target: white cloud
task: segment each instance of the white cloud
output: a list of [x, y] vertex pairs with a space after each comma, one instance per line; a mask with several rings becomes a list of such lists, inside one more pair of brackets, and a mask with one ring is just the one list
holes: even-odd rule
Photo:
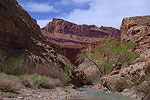
[[94, 0], [72, 0], [72, 2], [80, 4], [83, 3], [92, 2]]
[[[86, 10], [79, 9], [75, 9], [66, 16], [64, 18], [70, 21], [80, 24], [94, 24], [98, 26], [102, 25], [107, 26], [111, 26], [119, 28], [122, 20], [124, 17], [137, 16], [141, 16], [150, 14], [150, 9], [149, 2], [150, 2], [149, 0], [83, 0], [85, 3], [86, 1], [88, 2], [90, 1], [89, 6], [90, 4], [90, 8]], [[73, 1], [79, 2], [83, 1], [81, 0], [75, 0]]]
[[56, 2], [56, 4], [67, 5], [74, 4], [80, 6], [80, 5], [84, 5], [85, 3], [89, 3], [95, 0], [62, 0], [58, 2]]
[[67, 5], [71, 4], [71, 1], [65, 0], [61, 0], [61, 1], [55, 3], [57, 6], [57, 4], [60, 5], [58, 4], [63, 5]]
[[37, 20], [37, 22], [40, 27], [41, 28], [45, 27], [51, 20]]
[[28, 11], [33, 12], [56, 12], [56, 11], [53, 6], [52, 6], [47, 3], [42, 3], [32, 2], [28, 2], [24, 4], [20, 4]]

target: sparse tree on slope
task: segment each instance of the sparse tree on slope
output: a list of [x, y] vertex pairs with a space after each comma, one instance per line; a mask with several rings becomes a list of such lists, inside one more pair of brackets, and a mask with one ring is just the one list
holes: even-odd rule
[[92, 63], [98, 68], [102, 76], [103, 75], [104, 75], [114, 70], [115, 69], [121, 69], [122, 67], [126, 67], [133, 63], [133, 62], [138, 56], [139, 55], [135, 52], [133, 52], [134, 46], [135, 45], [131, 42], [127, 42], [122, 44], [119, 43], [121, 42], [117, 39], [107, 39], [101, 42], [99, 42], [99, 48], [95, 48], [90, 51], [82, 50], [80, 52], [77, 56], [77, 61], [83, 62], [82, 61], [85, 59], [89, 60]]

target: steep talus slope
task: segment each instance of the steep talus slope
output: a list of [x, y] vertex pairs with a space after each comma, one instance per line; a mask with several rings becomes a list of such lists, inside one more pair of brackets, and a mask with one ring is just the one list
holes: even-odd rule
[[148, 63], [150, 60], [150, 16], [140, 16], [138, 17], [124, 18], [122, 22], [121, 29], [121, 38], [122, 42], [127, 41], [131, 41], [135, 43], [136, 44], [135, 51], [139, 53], [141, 57], [135, 60], [135, 64], [132, 65], [127, 68], [124, 68], [119, 71], [114, 71], [108, 75], [105, 76], [101, 79], [103, 83], [103, 85], [108, 87], [113, 88], [114, 82], [116, 82], [116, 80], [121, 78], [124, 77], [129, 77], [131, 83], [134, 83], [136, 79], [137, 81], [140, 80], [142, 80], [138, 82], [144, 81], [144, 80], [146, 73], [150, 71], [150, 65], [148, 65]]
[[[41, 30], [43, 35], [47, 37], [51, 40], [56, 44], [60, 46], [61, 47], [64, 54], [68, 59], [70, 59], [73, 64], [78, 65], [75, 61], [76, 60], [75, 58], [77, 54], [79, 51], [80, 50], [86, 47], [87, 47], [88, 44], [98, 41], [103, 40], [101, 39], [111, 37], [116, 38], [120, 38], [120, 31], [121, 30], [110, 27], [100, 27], [100, 28], [94, 25], [79, 25], [66, 21], [62, 19], [55, 19], [55, 18], [51, 21], [53, 22], [50, 22]], [[73, 57], [72, 55], [73, 53]]]
[[[40, 28], [37, 24], [36, 20], [35, 20], [20, 6], [16, 0], [0, 0], [0, 50], [5, 51], [8, 55], [10, 57], [14, 57], [23, 56], [24, 60], [27, 57], [29, 59], [26, 66], [24, 65], [26, 72], [36, 74], [34, 73], [40, 74], [49, 75], [55, 78], [60, 78], [63, 82], [65, 76], [64, 71], [64, 67], [72, 66], [67, 64], [68, 60], [64, 57], [57, 53], [60, 52], [59, 48], [44, 37], [41, 32]], [[80, 81], [80, 78], [79, 80], [77, 75], [76, 79]], [[73, 72], [75, 71], [71, 69], [72, 73]]]

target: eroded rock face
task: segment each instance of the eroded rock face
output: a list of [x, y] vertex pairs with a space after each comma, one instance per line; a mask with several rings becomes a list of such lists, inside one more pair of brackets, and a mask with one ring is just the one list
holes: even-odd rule
[[149, 49], [150, 49], [150, 16], [145, 16], [141, 17], [135, 17], [127, 18], [123, 19], [121, 27], [121, 33], [122, 31], [121, 40], [124, 41], [131, 41], [135, 43], [136, 43], [136, 50], [137, 50], [142, 53]]
[[135, 43], [136, 44], [135, 51], [139, 53], [141, 57], [135, 60], [135, 64], [132, 65], [127, 68], [121, 69], [118, 73], [112, 74], [116, 71], [114, 71], [108, 75], [105, 76], [101, 79], [104, 85], [109, 86], [113, 88], [114, 82], [116, 82], [116, 80], [126, 76], [129, 77], [131, 83], [133, 83], [137, 81], [137, 80], [141, 80], [140, 82], [144, 81], [144, 80], [146, 73], [149, 69], [150, 65], [147, 65], [150, 59], [150, 16], [140, 16], [138, 17], [124, 18], [122, 22], [121, 29], [121, 38], [122, 42], [127, 41], [131, 41]]
[[[79, 25], [66, 21], [62, 19], [53, 19], [53, 21], [48, 23], [42, 30], [42, 34], [47, 37], [51, 40], [53, 41], [53, 43], [60, 45], [60, 46], [64, 52], [64, 54], [67, 58], [71, 60], [72, 63], [76, 65], [79, 65], [73, 61], [77, 60], [75, 58], [79, 50], [83, 49], [83, 48], [87, 47], [88, 44], [98, 41], [103, 40], [101, 39], [111, 37], [116, 38], [120, 38], [120, 31], [121, 30], [110, 27], [100, 27], [100, 28], [94, 25]], [[72, 55], [73, 53], [73, 55], [70, 59], [70, 56]]]
[[17, 2], [16, 0], [1, 0], [0, 3], [0, 43], [0, 47], [9, 53], [13, 55], [15, 55], [19, 54], [19, 52], [25, 53], [35, 62], [43, 63], [48, 61], [49, 63], [53, 63], [55, 59], [48, 58], [48, 56], [52, 56], [52, 58], [53, 58], [57, 55], [55, 51], [54, 50], [53, 46], [55, 46], [55, 45], [46, 40], [46, 39], [42, 34], [40, 30], [40, 28], [36, 21], [32, 18], [31, 17]]
[[[14, 56], [12, 57], [20, 56], [23, 54], [25, 58], [27, 56], [29, 59], [29, 63], [26, 67], [25, 70], [29, 73], [35, 74], [40, 74], [49, 75], [55, 78], [60, 78], [61, 81], [65, 80], [64, 71], [64, 67], [66, 66], [66, 62], [68, 62], [68, 60], [64, 57], [62, 55], [58, 54], [60, 51], [57, 46], [52, 43], [47, 39], [45, 38], [41, 32], [39, 25], [37, 25], [37, 22], [21, 7], [16, 0], [0, 0], [0, 49], [3, 50], [8, 53], [9, 56]], [[72, 69], [71, 68], [72, 73], [75, 73], [76, 72]], [[76, 78], [77, 80], [80, 76], [78, 77], [76, 74]], [[72, 65], [71, 63], [70, 66]], [[82, 79], [80, 82], [81, 83]]]
[[120, 29], [119, 31], [118, 29], [111, 27], [107, 27], [101, 26], [100, 29], [107, 32], [108, 34], [109, 32], [109, 37], [113, 38], [117, 38], [120, 39], [121, 35]]
[[[40, 30], [40, 28], [36, 21], [20, 6], [16, 0], [0, 0], [0, 49], [3, 50], [8, 53], [9, 56], [17, 57], [18, 56], [26, 56], [28, 57], [30, 61], [28, 62], [30, 63], [26, 69], [26, 70], [28, 73], [32, 73], [43, 74], [48, 73], [48, 71], [44, 73], [38, 69], [35, 69], [41, 67], [42, 64], [44, 67], [59, 66], [60, 66], [60, 63], [62, 63], [57, 56], [59, 56], [58, 55], [54, 49], [55, 49], [55, 45], [46, 40], [46, 39], [42, 34]], [[64, 72], [58, 71], [56, 72], [61, 73], [63, 73]], [[57, 70], [56, 67], [55, 70]]]
[[43, 28], [43, 30], [49, 32], [49, 33], [53, 33], [58, 34], [56, 33], [64, 34], [68, 34], [80, 36], [93, 37], [108, 37], [109, 34], [104, 31], [102, 31], [97, 27], [94, 25], [89, 25], [91, 26], [85, 25], [78, 25], [61, 19], [53, 19], [53, 21], [47, 24], [46, 27]]
[[75, 46], [73, 47], [61, 47], [62, 52], [63, 50], [63, 56], [64, 54], [66, 58], [67, 57], [74, 65], [78, 65], [78, 63], [76, 63], [76, 59], [75, 59], [80, 50], [83, 49], [84, 46], [81, 47], [77, 46], [78, 47]]
[[31, 18], [29, 14], [15, 1], [17, 0], [1, 0], [0, 3], [0, 13], [1, 11], [0, 18], [0, 34], [1, 46], [7, 46], [11, 48], [15, 48], [17, 45], [20, 46], [25, 49], [28, 48], [28, 49], [32, 49], [33, 41], [31, 38], [39, 40], [44, 40], [44, 39], [41, 33], [40, 34], [40, 29], [35, 20]]

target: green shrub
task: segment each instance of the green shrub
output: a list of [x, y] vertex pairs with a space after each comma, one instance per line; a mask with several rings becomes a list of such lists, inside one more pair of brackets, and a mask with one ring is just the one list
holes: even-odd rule
[[7, 54], [3, 51], [0, 51], [0, 72], [7, 73], [5, 74], [19, 75], [23, 74], [23, 68], [22, 68], [24, 64], [24, 60], [23, 57], [19, 56], [21, 57], [13, 57]]
[[64, 73], [67, 79], [65, 80], [70, 81], [71, 79], [71, 68], [70, 70], [71, 63], [68, 61], [67, 61], [64, 68]]
[[103, 40], [105, 41], [100, 41], [98, 45], [97, 43], [97, 48], [94, 48], [90, 50], [81, 50], [77, 56], [77, 61], [79, 61], [81, 62], [85, 60], [86, 59], [93, 64], [98, 68], [101, 76], [105, 75], [109, 73], [114, 70], [117, 70], [122, 68], [127, 67], [132, 64], [134, 63], [135, 59], [139, 57], [139, 55], [135, 52], [133, 52], [133, 50], [135, 46], [135, 44], [131, 42], [126, 42], [122, 44], [121, 45], [120, 40], [116, 39], [111, 39], [112, 38], [108, 39]]
[[46, 76], [42, 76], [34, 74], [35, 75], [25, 75], [21, 76], [21, 80], [23, 85], [30, 88], [42, 88], [49, 89], [53, 88], [57, 86], [61, 86], [61, 84], [60, 80], [56, 79], [52, 79], [52, 78]]

